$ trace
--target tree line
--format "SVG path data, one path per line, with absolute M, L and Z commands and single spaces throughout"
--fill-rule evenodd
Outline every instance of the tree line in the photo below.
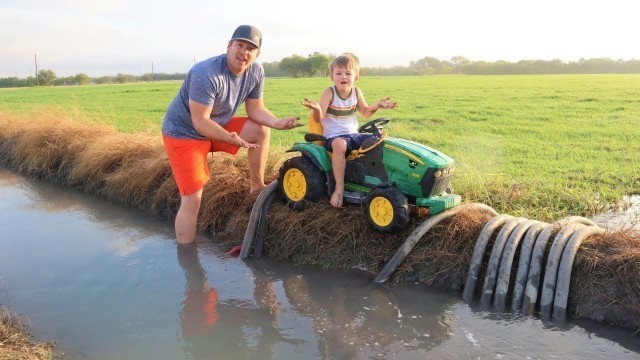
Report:
M 75 75 L 66 77 L 59 77 L 51 70 L 40 70 L 35 77 L 31 76 L 24 78 L 12 77 L 0 78 L 0 88 L 14 87 L 49 86 L 72 85 L 103 84 L 120 84 L 136 82 L 144 82 L 168 80 L 183 80 L 186 74 L 180 73 L 169 74 L 163 73 L 146 73 L 139 76 L 128 74 L 120 73 L 114 76 L 105 76 L 92 78 L 88 75 L 83 73 L 79 73 Z
M 523 60 L 516 62 L 498 61 L 494 62 L 480 61 L 472 61 L 462 56 L 455 56 L 448 60 L 442 60 L 432 57 L 426 57 L 412 62 L 407 66 L 381 67 L 361 67 L 361 75 L 370 76 L 417 76 L 440 75 L 518 75 L 541 74 L 582 74 L 621 73 L 625 74 L 640 73 L 640 60 L 616 60 L 605 58 L 580 59 L 573 62 L 564 62 L 558 59 L 548 60 Z M 335 55 L 324 55 L 317 52 L 307 57 L 296 55 L 285 58 L 278 62 L 264 63 L 265 73 L 269 76 L 286 76 L 299 77 L 328 76 L 328 66 Z
M 379 67 L 361 67 L 361 76 L 418 76 L 441 75 L 520 75 L 543 74 L 589 74 L 620 73 L 625 74 L 640 73 L 640 60 L 629 60 L 602 58 L 581 59 L 571 62 L 564 62 L 558 59 L 548 60 L 523 60 L 516 62 L 498 61 L 494 62 L 480 61 L 472 61 L 462 56 L 455 56 L 448 60 L 442 60 L 432 57 L 426 57 L 412 62 L 407 66 Z M 59 77 L 51 70 L 40 70 L 35 77 L 20 78 L 14 77 L 0 78 L 0 87 L 17 87 L 98 84 L 142 82 L 169 80 L 183 80 L 186 74 L 182 73 L 167 74 L 163 73 L 148 73 L 138 76 L 120 73 L 114 76 L 105 76 L 94 78 L 82 73 L 67 77 Z M 293 55 L 274 62 L 264 62 L 263 66 L 267 77 L 327 77 L 329 71 L 328 66 L 335 55 L 316 52 L 306 57 L 299 55 Z

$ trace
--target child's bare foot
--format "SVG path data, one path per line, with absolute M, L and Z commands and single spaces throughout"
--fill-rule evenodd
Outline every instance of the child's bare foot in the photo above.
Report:
M 265 188 L 266 188 L 266 185 L 264 184 L 260 184 L 262 185 L 252 185 L 250 188 L 250 193 L 251 195 L 258 194 Z
M 334 191 L 330 200 L 330 204 L 335 207 L 337 208 L 341 208 L 342 207 L 343 197 L 343 193 L 338 191 Z

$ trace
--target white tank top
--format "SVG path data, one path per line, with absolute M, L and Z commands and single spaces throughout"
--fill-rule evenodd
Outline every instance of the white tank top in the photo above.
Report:
M 357 88 L 353 87 L 348 97 L 344 99 L 339 96 L 334 85 L 332 88 L 333 93 L 333 97 L 322 122 L 323 128 L 323 136 L 327 138 L 331 138 L 336 136 L 349 134 L 358 133 L 357 110 L 357 103 L 358 99 L 357 92 Z

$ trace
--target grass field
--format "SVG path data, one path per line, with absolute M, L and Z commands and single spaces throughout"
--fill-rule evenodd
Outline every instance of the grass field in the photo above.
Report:
M 451 155 L 459 163 L 453 186 L 466 202 L 484 202 L 501 212 L 543 220 L 556 220 L 565 215 L 593 215 L 618 202 L 623 195 L 640 193 L 640 75 L 536 75 L 532 76 L 459 76 L 362 78 L 358 83 L 370 103 L 389 95 L 401 105 L 396 110 L 382 110 L 373 117 L 387 117 L 392 120 L 386 127 L 391 136 L 405 138 L 429 145 Z M 178 91 L 181 82 L 156 82 L 139 84 L 7 89 L 0 89 L 0 111 L 33 115 L 35 122 L 42 111 L 52 111 L 73 119 L 92 119 L 114 125 L 118 130 L 128 132 L 149 131 L 158 133 L 166 107 Z M 267 79 L 264 97 L 266 105 L 278 116 L 300 116 L 305 123 L 309 112 L 299 103 L 304 97 L 316 98 L 331 81 L 323 78 L 303 79 Z M 273 131 L 272 152 L 281 154 L 289 144 L 302 139 L 305 130 Z

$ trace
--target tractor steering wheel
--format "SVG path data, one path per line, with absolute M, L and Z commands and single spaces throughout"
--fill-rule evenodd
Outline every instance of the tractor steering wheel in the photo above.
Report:
M 382 126 L 388 123 L 390 119 L 384 118 L 379 118 L 368 122 L 359 127 L 358 132 L 361 133 L 371 133 L 375 135 L 377 137 L 381 137 L 381 132 Z

